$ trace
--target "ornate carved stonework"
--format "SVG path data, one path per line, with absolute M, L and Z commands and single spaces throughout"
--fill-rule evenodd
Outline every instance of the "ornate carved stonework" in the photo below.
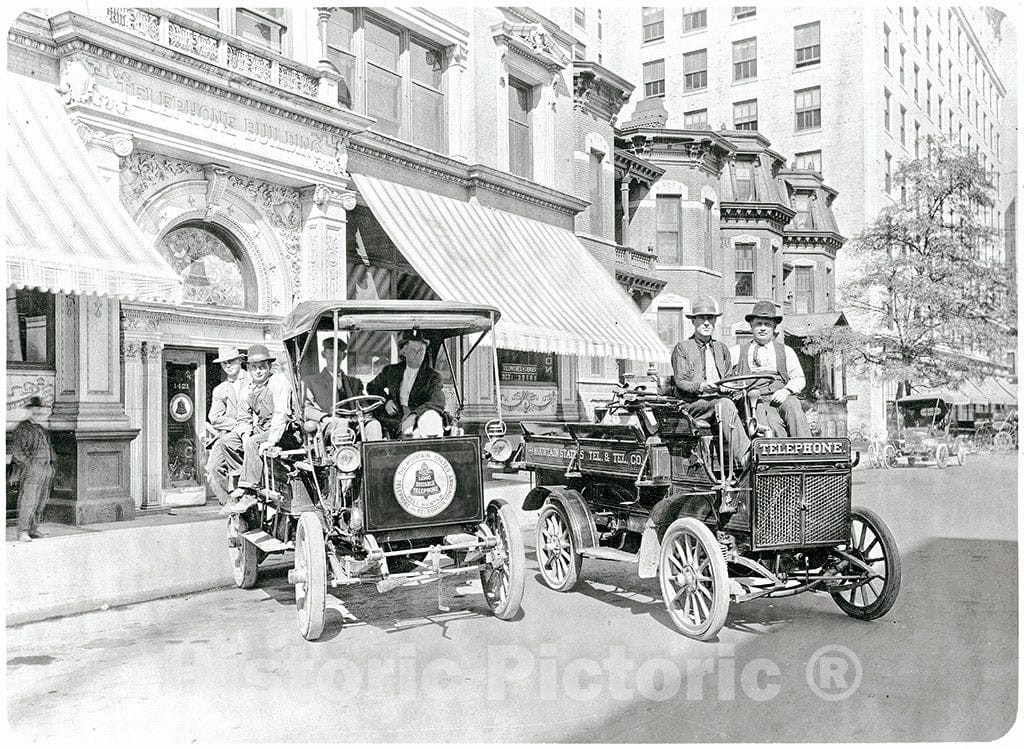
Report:
M 114 24 L 135 32 L 153 41 L 159 40 L 159 26 L 160 20 L 158 16 L 136 8 L 107 8 L 107 19 Z
M 228 66 L 251 77 L 267 82 L 271 82 L 271 64 L 270 60 L 255 55 L 245 50 L 230 46 L 228 50 L 227 61 Z
M 47 404 L 52 404 L 55 394 L 54 375 L 51 371 L 46 373 L 36 372 L 21 372 L 14 370 L 8 370 L 6 379 L 7 383 L 6 402 L 8 411 L 24 406 L 32 396 L 38 396 Z
M 123 361 L 141 361 L 143 341 L 128 340 L 121 341 L 121 353 Z
M 159 183 L 178 179 L 184 176 L 195 177 L 203 175 L 203 167 L 197 164 L 144 152 L 136 151 L 122 158 L 120 163 L 121 175 L 121 196 L 129 198 L 134 202 Z
M 448 48 L 448 56 L 449 64 L 462 68 L 465 68 L 468 55 L 468 46 L 464 44 L 459 43 Z
M 217 39 L 171 22 L 168 23 L 168 45 L 212 61 L 216 61 L 218 57 L 218 43 Z
M 245 283 L 238 262 L 231 251 L 219 238 L 201 228 L 186 227 L 172 230 L 158 242 L 158 248 L 184 280 L 184 301 L 221 306 L 242 308 L 245 304 Z
M 92 72 L 82 60 L 71 59 L 62 62 L 60 83 L 56 90 L 62 95 L 65 105 L 72 105 L 90 102 L 96 89 L 96 82 Z
M 301 205 L 300 192 L 295 189 L 271 185 L 263 181 L 231 174 L 228 179 L 231 187 L 244 193 L 257 205 L 277 232 L 280 242 L 286 253 L 286 260 L 290 268 L 293 290 L 300 287 L 301 260 L 300 247 Z

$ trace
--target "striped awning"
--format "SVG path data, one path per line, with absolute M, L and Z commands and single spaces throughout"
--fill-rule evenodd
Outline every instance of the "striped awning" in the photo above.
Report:
M 372 213 L 409 263 L 442 300 L 494 305 L 503 315 L 495 330 L 499 348 L 582 356 L 598 356 L 650 362 L 668 362 L 669 352 L 650 325 L 609 272 L 594 259 L 572 232 L 496 209 L 463 202 L 363 175 L 352 175 Z
M 182 284 L 177 274 L 149 243 L 96 171 L 53 86 L 7 72 L 7 161 L 9 168 L 6 182 L 5 261 L 7 286 L 36 288 L 51 292 L 97 294 L 147 301 L 180 302 Z

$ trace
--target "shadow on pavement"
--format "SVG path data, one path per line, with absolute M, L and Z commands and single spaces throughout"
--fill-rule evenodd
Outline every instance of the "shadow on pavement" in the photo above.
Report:
M 583 732 L 564 735 L 560 741 L 644 742 L 674 740 L 686 742 L 725 741 L 761 742 L 778 741 L 872 742 L 877 741 L 989 741 L 1004 735 L 1015 721 L 1017 706 L 1017 542 L 936 537 L 903 558 L 904 577 L 897 605 L 881 620 L 865 622 L 846 617 L 827 596 L 809 595 L 732 605 L 726 628 L 738 631 L 763 631 L 744 638 L 727 652 L 737 678 L 745 665 L 764 658 L 778 666 L 778 694 L 768 700 L 755 700 L 734 679 L 734 697 L 703 689 L 696 700 L 686 690 L 687 658 L 708 657 L 696 642 L 682 644 L 693 655 L 676 658 L 684 682 L 673 699 L 658 701 L 632 699 Z M 848 647 L 860 664 L 862 677 L 854 692 L 839 700 L 823 699 L 810 683 L 818 678 L 811 656 L 822 647 Z

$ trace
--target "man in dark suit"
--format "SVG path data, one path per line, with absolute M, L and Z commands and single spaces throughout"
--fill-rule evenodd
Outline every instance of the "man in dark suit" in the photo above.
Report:
M 304 378 L 313 407 L 304 409 L 305 418 L 323 418 L 333 415 L 333 409 L 340 402 L 363 394 L 364 388 L 362 381 L 357 377 L 348 375 L 344 370 L 348 346 L 344 340 L 329 336 L 322 341 L 321 351 L 325 364 L 319 373 Z M 369 419 L 363 424 L 365 440 L 376 440 L 382 438 L 381 424 L 375 419 Z M 332 395 L 335 383 L 334 371 L 337 375 L 336 389 Z
M 17 528 L 19 541 L 28 542 L 42 535 L 38 527 L 49 498 L 50 488 L 54 473 L 55 458 L 46 424 L 50 413 L 50 407 L 44 404 L 40 397 L 32 395 L 25 408 L 28 417 L 18 425 L 10 435 L 8 443 L 13 462 L 20 471 L 19 479 L 18 512 Z
M 404 361 L 386 366 L 366 387 L 367 393 L 387 398 L 385 405 L 385 416 L 381 419 L 394 435 L 419 437 L 438 436 L 443 435 L 443 419 L 446 403 L 440 374 L 425 361 L 429 342 L 415 330 L 402 335 L 399 351 Z
M 685 402 L 684 409 L 696 419 L 706 419 L 723 427 L 726 448 L 736 463 L 745 464 L 749 440 L 733 402 L 730 397 L 724 397 L 714 383 L 729 374 L 732 365 L 729 348 L 722 342 L 713 337 L 714 327 L 721 314 L 716 301 L 708 296 L 695 300 L 691 312 L 685 316 L 694 324 L 694 335 L 675 345 L 672 355 L 675 395 Z

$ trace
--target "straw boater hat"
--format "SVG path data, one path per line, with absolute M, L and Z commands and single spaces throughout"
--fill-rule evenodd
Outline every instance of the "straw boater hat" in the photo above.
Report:
M 277 360 L 272 356 L 266 346 L 262 344 L 255 344 L 250 346 L 247 353 L 248 362 L 251 364 L 268 361 L 273 362 Z
M 214 359 L 214 363 L 222 363 L 241 358 L 246 358 L 246 353 L 237 348 L 232 346 L 224 347 L 223 346 L 218 348 L 218 357 Z
M 691 319 L 699 315 L 711 315 L 717 317 L 722 315 L 717 303 L 712 297 L 701 297 L 694 301 L 691 311 L 684 316 Z
M 31 396 L 23 408 L 30 409 L 36 408 L 41 409 L 49 408 L 49 406 L 43 402 L 39 396 Z
M 752 319 L 756 317 L 768 318 L 774 320 L 776 325 L 780 324 L 783 318 L 781 314 L 778 314 L 774 303 L 766 299 L 756 302 L 750 313 L 746 314 L 744 318 L 747 323 L 751 323 Z

